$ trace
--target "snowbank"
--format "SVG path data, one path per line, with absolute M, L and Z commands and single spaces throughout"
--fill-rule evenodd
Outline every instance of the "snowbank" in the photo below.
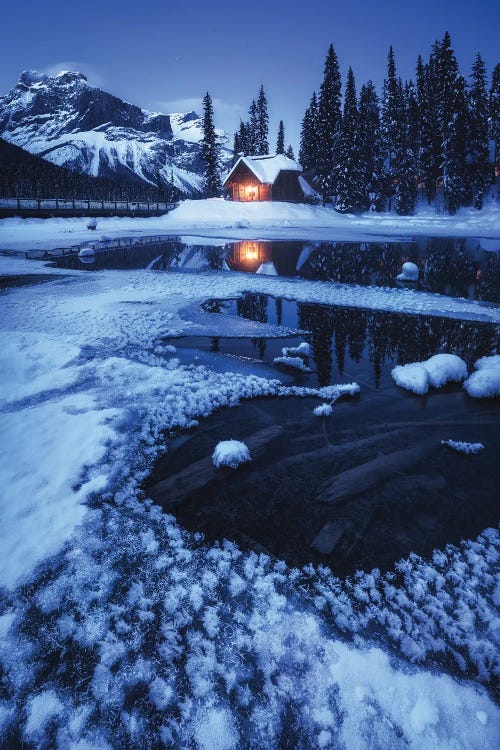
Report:
M 299 356 L 295 357 L 291 356 L 282 356 L 280 357 L 275 357 L 273 361 L 275 365 L 280 365 L 284 367 L 301 371 L 306 373 L 310 372 L 310 368 L 306 365 L 303 358 Z
M 236 468 L 243 463 L 251 461 L 251 457 L 247 446 L 243 442 L 231 439 L 226 441 L 220 441 L 215 447 L 212 458 L 214 466 L 218 468 L 223 466 L 232 468 Z
M 460 382 L 467 377 L 467 367 L 464 361 L 456 355 L 443 353 L 435 355 L 423 362 L 397 366 L 391 372 L 392 378 L 398 386 L 419 395 L 427 394 L 429 387 L 440 388 L 448 382 Z
M 494 356 L 481 358 L 475 362 L 476 371 L 465 381 L 464 387 L 468 394 L 475 398 L 491 398 L 500 396 L 500 355 L 492 355 Z
M 417 236 L 421 235 L 479 237 L 497 239 L 500 222 L 500 207 L 489 204 L 480 211 L 473 209 L 462 209 L 453 217 L 438 213 L 432 208 L 420 208 L 414 216 L 401 217 L 394 214 L 369 212 L 359 216 L 346 216 L 326 207 L 275 202 L 250 203 L 225 201 L 221 199 L 184 201 L 172 212 L 162 217 L 142 218 L 99 218 L 99 230 L 110 237 L 133 235 L 179 234 L 194 235 L 199 234 L 238 239 L 255 239 L 257 232 L 260 239 L 315 239 L 346 240 L 350 238 L 368 239 L 373 235 L 390 237 L 396 235 Z M 41 249 L 74 245 L 89 240 L 88 219 L 82 218 L 25 219 L 12 218 L 0 220 L 0 249 Z

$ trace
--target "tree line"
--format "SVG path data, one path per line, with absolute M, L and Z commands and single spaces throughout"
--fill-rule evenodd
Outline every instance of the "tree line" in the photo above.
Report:
M 485 193 L 495 181 L 500 167 L 500 63 L 494 68 L 489 89 L 485 64 L 478 52 L 468 81 L 460 71 L 449 33 L 434 43 L 427 62 L 418 56 L 414 80 L 403 81 L 397 72 L 394 50 L 389 48 L 387 71 L 380 96 L 371 80 L 362 85 L 358 95 L 353 70 L 349 68 L 344 93 L 337 54 L 331 44 L 327 54 L 319 93 L 313 92 L 302 122 L 299 161 L 315 188 L 340 212 L 395 210 L 398 214 L 412 214 L 419 194 L 432 205 L 439 191 L 448 213 L 453 214 L 462 206 L 482 207 Z M 234 136 L 234 156 L 269 154 L 269 122 L 266 96 L 262 85 L 258 97 L 250 104 L 248 121 L 242 122 Z M 204 100 L 204 138 L 202 142 L 206 195 L 220 195 L 219 147 L 214 132 L 206 129 L 206 120 L 213 125 L 213 107 L 208 93 Z M 275 152 L 294 156 L 290 146 L 285 152 L 284 121 L 280 122 Z
M 45 198 L 145 202 L 175 202 L 181 196 L 173 184 L 165 185 L 159 176 L 157 186 L 149 184 L 139 178 L 133 181 L 91 176 L 84 173 L 80 173 L 51 163 L 40 157 L 32 154 L 19 147 L 0 139 L 0 197 L 40 200 Z

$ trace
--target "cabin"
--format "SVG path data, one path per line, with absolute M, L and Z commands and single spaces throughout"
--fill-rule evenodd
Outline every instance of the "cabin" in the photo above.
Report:
M 259 156 L 240 156 L 225 179 L 223 186 L 233 201 L 282 201 L 299 203 L 314 201 L 317 194 L 301 174 L 302 168 L 299 163 L 282 154 Z

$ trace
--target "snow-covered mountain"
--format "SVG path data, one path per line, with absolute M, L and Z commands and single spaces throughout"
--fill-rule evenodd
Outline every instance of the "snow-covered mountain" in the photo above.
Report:
M 140 179 L 156 185 L 161 178 L 162 182 L 172 182 L 182 191 L 192 196 L 202 188 L 202 166 L 200 160 L 201 120 L 195 112 L 171 114 L 153 113 L 142 109 L 89 84 L 85 76 L 80 73 L 64 71 L 53 76 L 25 70 L 14 88 L 6 96 L 0 97 L 0 137 L 55 164 L 96 176 L 114 177 L 136 181 Z M 231 154 L 227 146 L 227 137 L 223 131 L 218 131 L 223 146 L 222 155 L 224 162 L 229 162 Z

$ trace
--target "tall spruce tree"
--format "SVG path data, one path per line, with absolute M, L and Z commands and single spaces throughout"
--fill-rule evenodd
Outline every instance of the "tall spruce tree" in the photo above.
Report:
M 414 125 L 412 118 L 414 114 L 412 109 L 413 105 L 411 101 L 412 95 L 411 85 L 407 85 L 404 90 L 401 81 L 399 81 L 400 97 L 399 131 L 396 138 L 394 163 L 395 185 L 394 207 L 397 213 L 401 215 L 413 214 L 416 195 L 416 178 L 417 174 L 414 139 L 415 135 L 413 131 Z
M 434 50 L 428 64 L 424 66 L 420 55 L 417 64 L 417 100 L 420 128 L 420 148 L 418 156 L 419 175 L 425 187 L 425 193 L 429 204 L 435 199 L 437 180 L 441 173 L 441 141 L 437 117 L 437 63 Z
M 261 155 L 265 155 L 269 154 L 269 122 L 267 101 L 263 85 L 261 85 L 256 106 L 257 121 L 256 128 L 256 154 Z
M 489 134 L 490 138 L 493 142 L 493 149 L 494 169 L 500 170 L 500 62 L 495 67 L 492 76 L 492 81 L 489 96 Z M 494 170 L 492 170 L 491 178 L 494 179 Z
M 249 120 L 247 124 L 247 129 L 248 139 L 247 146 L 249 155 L 258 155 L 259 151 L 259 133 L 258 112 L 257 103 L 253 100 L 249 109 Z
M 332 44 L 330 45 L 325 62 L 323 79 L 320 90 L 318 109 L 318 129 L 319 135 L 317 153 L 317 162 L 316 166 L 319 186 L 322 192 L 324 202 L 337 190 L 334 181 L 334 155 L 340 131 L 341 119 L 341 80 L 338 60 Z
M 363 182 L 364 202 L 364 208 L 379 211 L 383 211 L 385 204 L 385 199 L 383 195 L 383 165 L 381 141 L 379 102 L 375 87 L 372 81 L 369 81 L 361 87 L 359 106 L 359 126 L 362 167 L 364 172 Z
M 451 46 L 450 34 L 446 32 L 441 43 L 437 47 L 437 72 L 438 88 L 437 117 L 440 131 L 441 145 L 441 163 L 444 186 L 444 193 L 445 203 L 449 213 L 454 214 L 459 206 L 466 201 L 466 165 L 467 105 L 464 79 L 459 73 L 457 60 Z
M 206 197 L 210 198 L 219 195 L 221 190 L 219 168 L 219 155 L 220 149 L 214 125 L 214 117 L 212 101 L 208 91 L 203 99 L 203 120 L 202 124 L 203 134 L 203 138 L 201 142 L 201 157 L 204 164 L 204 189 Z
M 401 125 L 402 113 L 402 94 L 401 85 L 397 78 L 394 52 L 391 45 L 388 55 L 387 77 L 384 81 L 382 108 L 382 140 L 384 152 L 386 190 L 389 197 L 389 210 L 392 205 L 392 197 L 397 179 L 397 151 Z
M 300 140 L 299 157 L 299 161 L 305 171 L 313 169 L 317 170 L 318 160 L 318 141 L 319 137 L 318 116 L 318 105 L 316 93 L 314 91 L 312 97 L 303 119 Z
M 295 160 L 295 156 L 293 148 L 291 144 L 287 147 L 285 154 L 289 159 Z
M 282 120 L 280 120 L 279 124 L 277 140 L 276 147 L 276 154 L 285 154 L 285 141 L 284 124 Z
M 483 61 L 478 52 L 473 65 L 470 84 L 468 92 L 468 146 L 467 150 L 468 174 L 473 206 L 477 209 L 482 209 L 484 193 L 490 181 L 488 122 L 488 98 L 486 86 L 486 69 Z
M 334 178 L 336 186 L 336 199 L 335 206 L 336 210 L 342 213 L 348 213 L 361 210 L 364 204 L 364 169 L 362 161 L 359 116 L 354 76 L 353 71 L 349 67 L 345 96 L 343 114 L 336 152 L 334 172 Z

